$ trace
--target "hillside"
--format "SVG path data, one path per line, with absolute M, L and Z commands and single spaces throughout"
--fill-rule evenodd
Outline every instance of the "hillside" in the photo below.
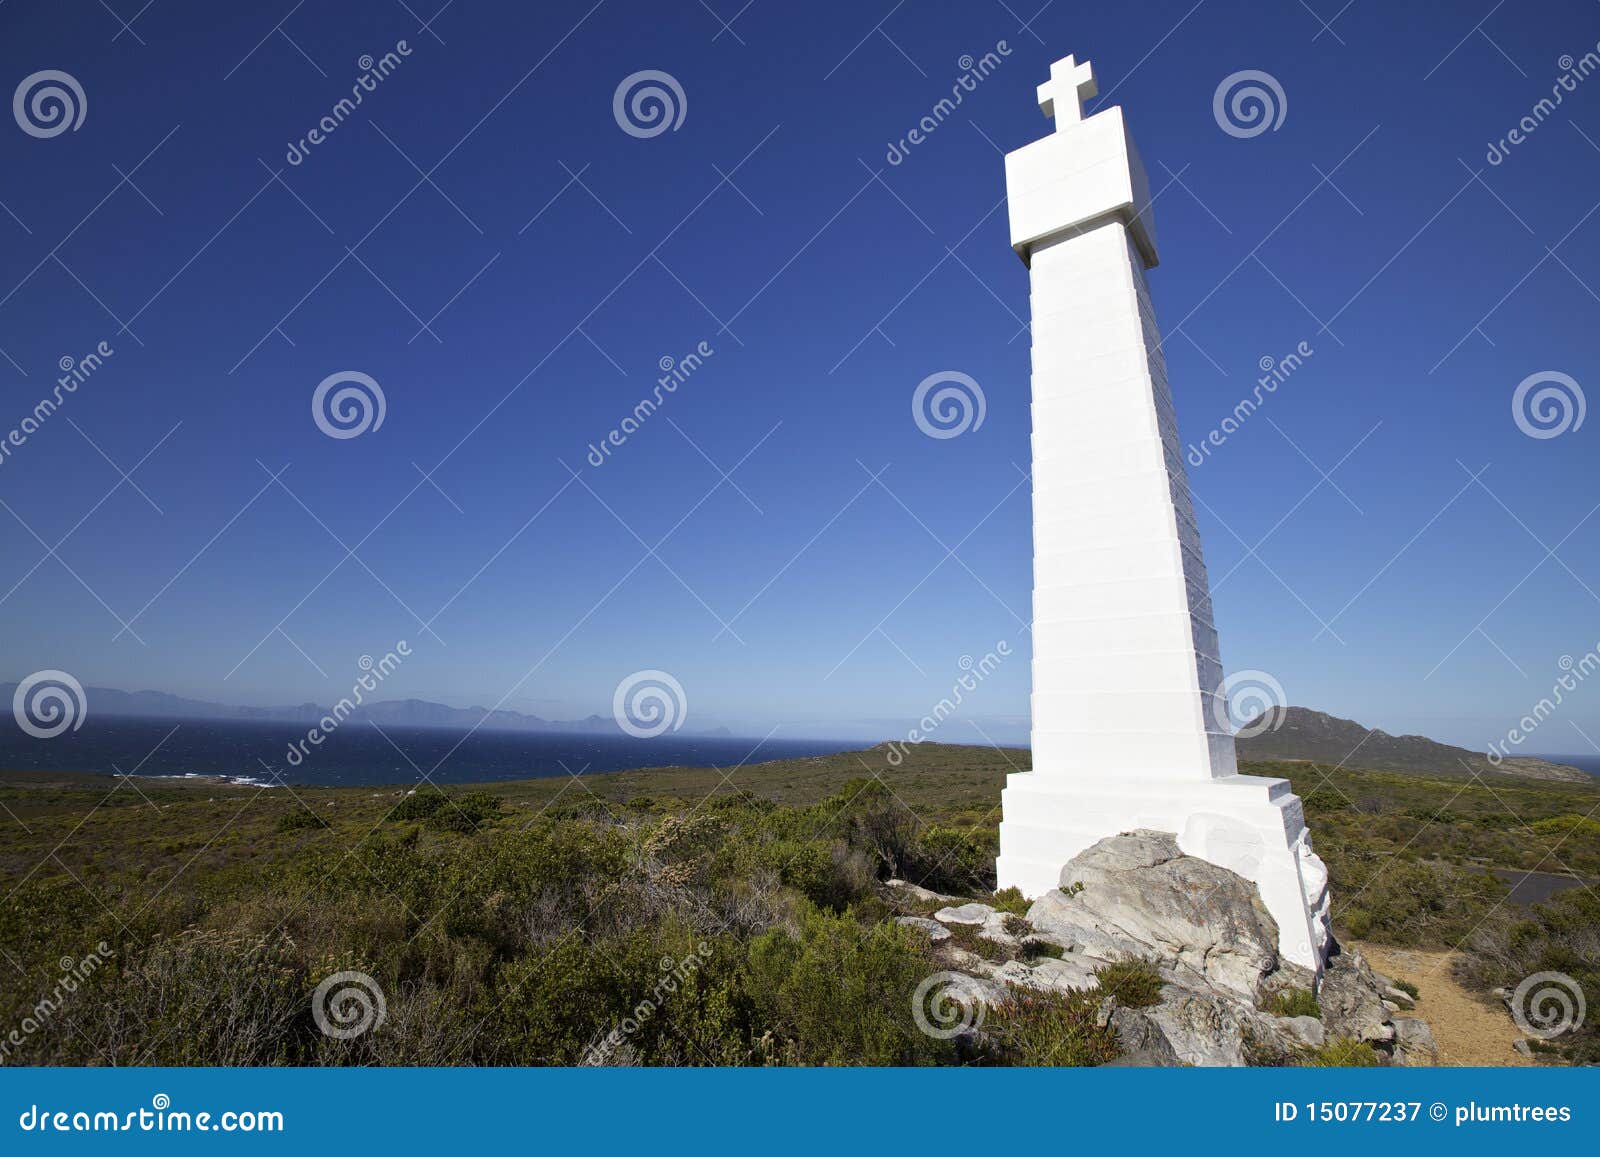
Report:
M 1267 713 L 1274 717 L 1262 733 L 1236 741 L 1240 760 L 1304 760 L 1350 767 L 1464 777 L 1473 773 L 1510 775 L 1521 778 L 1592 784 L 1593 778 L 1577 768 L 1533 758 L 1508 758 L 1495 768 L 1485 755 L 1416 735 L 1397 736 L 1307 708 L 1290 706 Z M 1251 732 L 1262 726 L 1265 714 L 1243 728 Z

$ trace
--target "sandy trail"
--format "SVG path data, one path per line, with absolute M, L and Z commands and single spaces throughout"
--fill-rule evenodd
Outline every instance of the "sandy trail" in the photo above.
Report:
M 1534 1063 L 1515 1051 L 1512 1044 L 1521 1036 L 1511 1018 L 1461 986 L 1454 978 L 1451 967 L 1460 954 L 1455 952 L 1407 949 L 1357 942 L 1351 945 L 1368 959 L 1373 968 L 1395 979 L 1411 981 L 1420 991 L 1415 1014 L 1428 1021 L 1439 1048 L 1439 1064 L 1453 1066 L 1527 1066 Z

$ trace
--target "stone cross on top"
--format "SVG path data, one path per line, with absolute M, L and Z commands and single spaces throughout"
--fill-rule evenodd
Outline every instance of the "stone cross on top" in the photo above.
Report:
M 1044 116 L 1055 119 L 1057 131 L 1061 131 L 1082 120 L 1082 102 L 1096 96 L 1099 91 L 1091 62 L 1076 63 L 1074 56 L 1069 56 L 1052 64 L 1050 81 L 1037 87 L 1037 99 Z

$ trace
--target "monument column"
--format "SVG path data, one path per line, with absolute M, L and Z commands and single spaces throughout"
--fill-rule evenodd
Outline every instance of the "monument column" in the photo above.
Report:
M 1029 268 L 1031 289 L 1034 546 L 1033 771 L 1007 777 L 998 882 L 1033 897 L 1055 886 L 1065 861 L 1102 838 L 1139 827 L 1175 832 L 1184 850 L 1256 881 L 1279 927 L 1280 951 L 1295 962 L 1319 971 L 1328 940 L 1326 873 L 1310 846 L 1300 802 L 1286 781 L 1238 775 L 1204 563 L 1157 326 L 1144 274 L 1159 261 L 1146 176 L 1118 106 L 1083 118 L 1081 102 L 1097 92 L 1091 65 L 1057 61 L 1037 98 L 1056 131 L 1005 156 L 1012 246 Z

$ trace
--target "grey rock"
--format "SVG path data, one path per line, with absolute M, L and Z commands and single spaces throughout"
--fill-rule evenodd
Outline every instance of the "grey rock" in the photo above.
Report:
M 1514 1050 L 1525 1057 L 1532 1058 L 1534 1054 L 1530 1042 L 1525 1039 L 1519 1039 L 1512 1043 Z
M 1280 1025 L 1307 1047 L 1315 1048 L 1324 1045 L 1326 1038 L 1326 1032 L 1323 1023 L 1317 1018 L 1309 1016 L 1298 1016 L 1277 1018 Z
M 984 925 L 990 917 L 998 914 L 992 907 L 979 903 L 967 903 L 958 906 L 946 907 L 936 911 L 933 918 L 943 923 L 976 926 Z
M 1243 1066 L 1264 1058 L 1278 1062 L 1299 1047 L 1299 1040 L 1278 1026 L 1275 1019 L 1223 994 L 1172 987 L 1167 989 L 1160 1004 L 1143 1011 L 1164 1036 L 1180 1061 L 1195 1066 Z
M 964 1007 L 975 1007 L 978 1003 L 990 1009 L 1005 1004 L 1010 998 L 1010 991 L 1004 984 L 985 978 L 962 974 L 953 974 L 944 990 L 946 997 L 954 1000 Z
M 1375 979 L 1364 958 L 1354 951 L 1346 950 L 1332 957 L 1328 962 L 1318 995 L 1324 1025 L 1330 1035 L 1347 1037 L 1370 1042 L 1392 1041 L 1395 1034 L 1389 1010 L 1385 1008 Z
M 914 900 L 925 903 L 939 902 L 948 904 L 955 899 L 938 893 L 900 879 L 891 879 L 886 882 L 886 886 Z
M 1078 957 L 1069 955 L 1061 958 L 1042 957 L 1035 961 L 1032 966 L 1035 976 L 1046 978 L 1051 985 L 1059 989 L 1087 990 L 1098 988 L 1099 982 L 1094 973 L 1094 962 Z
M 1391 1013 L 1400 1011 L 1400 1004 L 1386 998 L 1381 998 L 1381 1002 L 1386 1011 Z
M 1385 1001 L 1396 1005 L 1399 1010 L 1409 1010 L 1415 1007 L 1416 1001 L 1411 995 L 1402 990 L 1395 987 L 1392 982 L 1386 983 L 1382 975 L 1374 972 L 1373 975 L 1379 986 L 1380 994 Z
M 1152 1049 L 1126 1051 L 1120 1056 L 1106 1063 L 1105 1067 L 1174 1067 L 1179 1063 L 1171 1054 Z
M 1043 938 L 1103 961 L 1145 957 L 1177 975 L 1232 993 L 1250 1003 L 1256 999 L 1263 977 L 1277 969 L 1277 928 L 1253 884 L 1232 872 L 1181 852 L 1173 834 L 1139 831 L 1102 840 L 1066 864 L 1061 875 L 1062 888 L 1047 893 L 1032 905 L 1027 917 Z
M 1020 946 L 1021 939 L 1007 930 L 1006 925 L 1011 918 L 1011 914 L 995 911 L 984 919 L 979 934 L 982 938 L 1007 947 L 1016 948 Z
M 1393 1026 L 1395 1033 L 1395 1058 L 1398 1064 L 1409 1066 L 1429 1066 L 1438 1064 L 1437 1044 L 1429 1026 L 1423 1019 L 1412 1017 L 1403 1017 L 1394 1019 Z
M 946 927 L 934 920 L 922 917 L 908 916 L 904 916 L 896 918 L 896 924 L 917 929 L 925 933 L 934 944 L 951 939 L 951 933 Z
M 990 963 L 974 952 L 950 943 L 941 943 L 939 947 L 940 959 L 952 969 L 978 973 L 983 972 Z
M 999 965 L 989 964 L 983 972 L 991 978 L 1009 984 L 1038 991 L 1064 992 L 1097 988 L 1098 984 L 1091 965 L 1080 960 L 1043 958 L 1030 964 L 1019 961 L 1009 961 Z

